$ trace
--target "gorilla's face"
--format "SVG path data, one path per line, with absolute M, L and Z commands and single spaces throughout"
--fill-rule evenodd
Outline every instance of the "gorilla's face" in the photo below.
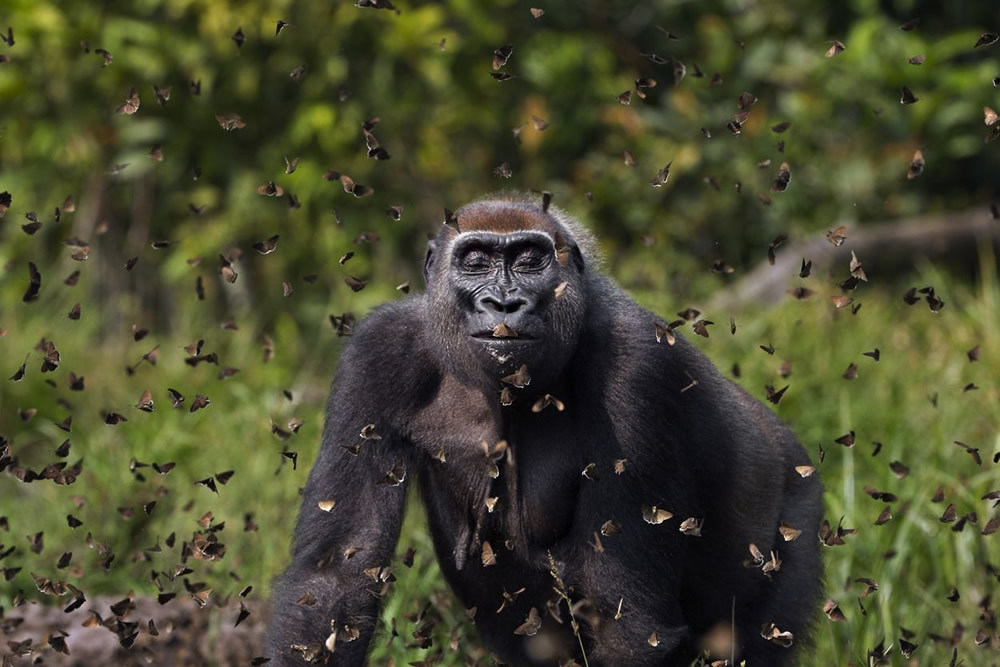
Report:
M 542 232 L 527 231 L 511 234 L 476 232 L 461 235 L 452 247 L 451 270 L 456 299 L 461 312 L 470 345 L 486 367 L 497 364 L 505 370 L 513 360 L 526 364 L 536 361 L 553 342 L 549 310 L 559 283 L 559 264 L 552 239 Z
M 583 305 L 582 282 L 583 259 L 575 245 L 557 246 L 557 241 L 545 230 L 525 229 L 500 233 L 486 230 L 467 231 L 453 236 L 445 253 L 447 259 L 428 276 L 438 349 L 443 352 L 446 367 L 464 380 L 496 390 L 503 388 L 500 379 L 526 366 L 532 385 L 517 393 L 532 395 L 541 392 L 562 372 L 575 350 L 582 322 Z

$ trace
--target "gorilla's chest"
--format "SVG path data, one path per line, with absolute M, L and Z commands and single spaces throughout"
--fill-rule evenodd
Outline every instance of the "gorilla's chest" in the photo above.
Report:
M 506 455 L 496 463 L 497 478 L 493 480 L 490 488 L 502 513 L 492 525 L 498 530 L 505 532 L 504 538 L 524 542 L 528 548 L 548 548 L 566 535 L 571 525 L 576 506 L 582 464 L 576 458 L 574 444 L 579 441 L 572 409 L 559 413 L 552 407 L 547 414 L 532 414 L 530 419 L 511 422 L 503 434 L 510 447 Z
M 576 507 L 582 460 L 576 444 L 579 440 L 574 406 L 567 404 L 562 412 L 550 405 L 536 414 L 529 405 L 501 407 L 498 400 L 445 381 L 433 402 L 419 415 L 411 439 L 427 456 L 421 486 L 439 550 L 457 553 L 456 562 L 481 558 L 485 541 L 499 555 L 533 559 L 564 537 L 570 529 Z

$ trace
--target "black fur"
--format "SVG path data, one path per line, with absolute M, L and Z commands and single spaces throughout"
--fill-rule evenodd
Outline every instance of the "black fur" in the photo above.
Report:
M 789 430 L 762 404 L 722 376 L 703 355 L 679 336 L 674 346 L 656 340 L 653 316 L 596 271 L 592 240 L 581 227 L 553 208 L 547 214 L 528 200 L 502 199 L 473 204 L 458 212 L 459 232 L 445 227 L 430 249 L 426 266 L 429 292 L 378 308 L 360 324 L 344 352 L 329 401 L 322 449 L 309 477 L 295 535 L 293 563 L 276 583 L 270 641 L 276 664 L 300 664 L 304 646 L 332 664 L 363 665 L 377 619 L 379 585 L 362 571 L 390 564 L 398 538 L 408 481 L 418 480 L 442 571 L 464 606 L 477 608 L 475 621 L 489 649 L 512 665 L 554 664 L 584 657 L 554 588 L 563 588 L 573 603 L 589 665 L 688 665 L 705 645 L 706 636 L 736 637 L 735 653 L 751 667 L 793 664 L 795 652 L 762 639 L 761 626 L 772 623 L 803 641 L 819 600 L 821 569 L 816 533 L 822 516 L 821 486 L 815 475 L 804 479 L 794 469 L 810 460 Z M 544 268 L 519 271 L 517 242 L 554 253 Z M 501 321 L 535 342 L 469 338 Z M 773 549 L 781 560 L 781 569 L 768 575 L 750 563 L 751 542 L 767 557 Z M 461 254 L 472 238 L 485 252 L 499 244 L 490 270 Z M 491 231 L 490 217 L 523 217 L 522 232 Z M 527 363 L 532 382 L 522 389 L 499 380 Z M 534 606 L 543 622 L 537 635 L 515 634 Z M 644 505 L 672 511 L 674 517 L 656 526 L 643 520 Z M 690 516 L 703 521 L 701 537 L 681 533 L 679 524 Z M 783 521 L 804 532 L 797 540 L 785 543 L 777 529 Z M 566 408 L 533 409 L 545 393 L 560 399 Z M 398 485 L 377 483 L 402 464 L 406 480 Z M 496 564 L 481 564 L 484 541 L 496 552 Z M 382 439 L 362 440 L 360 430 L 371 423 Z M 332 656 L 323 652 L 333 630 L 338 631 Z M 619 534 L 600 535 L 607 520 L 619 528 Z M 515 401 L 501 406 L 500 392 L 505 386 Z M 498 613 L 506 593 L 523 590 Z M 317 508 L 324 499 L 337 501 L 331 512 Z M 495 512 L 486 511 L 486 498 L 499 498 Z M 361 633 L 347 643 L 345 626 Z M 624 459 L 624 471 L 616 474 L 613 462 Z

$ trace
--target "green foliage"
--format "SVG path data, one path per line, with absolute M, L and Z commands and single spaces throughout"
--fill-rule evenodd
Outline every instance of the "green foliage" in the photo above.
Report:
M 740 268 L 758 261 L 767 242 L 779 233 L 804 236 L 840 221 L 862 222 L 986 204 L 994 193 L 997 152 L 984 149 L 981 107 L 993 103 L 996 62 L 987 48 L 971 48 L 991 17 L 985 8 L 939 8 L 911 32 L 897 29 L 913 9 L 902 1 L 888 14 L 861 2 L 852 11 L 801 9 L 799 3 L 707 4 L 552 2 L 539 20 L 514 3 L 424 3 L 395 12 L 359 10 L 350 4 L 149 1 L 106 10 L 92 3 L 74 4 L 71 21 L 62 2 L 13 3 L 8 17 L 18 41 L 0 70 L 0 98 L 4 103 L 3 151 L 4 187 L 16 195 L 14 215 L 30 210 L 48 213 L 71 192 L 82 202 L 74 230 L 123 254 L 139 254 L 153 238 L 182 241 L 172 255 L 210 253 L 277 232 L 284 236 L 283 253 L 269 263 L 286 272 L 301 266 L 320 272 L 362 230 L 377 231 L 383 241 L 369 264 L 365 252 L 351 268 L 393 284 L 414 276 L 420 257 L 412 249 L 440 220 L 442 211 L 496 188 L 546 189 L 593 224 L 623 277 L 656 259 L 667 268 L 636 280 L 689 296 L 702 296 L 719 284 L 706 268 L 719 257 Z M 27 248 L 58 253 L 61 228 L 49 225 L 31 240 L 7 224 L 4 258 L 22 257 Z M 381 164 L 365 158 L 359 125 L 375 115 L 383 120 L 375 132 L 394 158 Z M 357 201 L 319 176 L 331 167 L 375 188 L 376 196 Z M 778 162 L 791 163 L 793 184 L 765 207 L 754 196 L 768 190 Z M 745 90 L 760 98 L 738 138 L 724 129 Z M 509 41 L 515 51 L 505 70 L 516 78 L 499 83 L 488 77 L 491 50 Z M 272 179 L 297 196 L 303 208 L 291 210 L 278 198 L 263 200 L 253 190 Z M 251 289 L 262 312 L 275 312 L 282 297 L 273 284 L 254 284 Z M 614 99 L 642 75 L 658 83 L 626 108 Z M 190 291 L 174 272 L 156 272 L 151 291 Z M 927 171 L 915 182 L 904 179 L 910 158 L 917 147 L 927 156 Z M 144 103 L 135 116 L 113 114 L 134 85 Z M 233 112 L 248 120 L 245 130 L 221 131 L 214 114 Z M 672 64 L 657 65 L 640 54 L 684 61 L 688 76 L 675 87 Z M 671 181 L 661 189 L 650 188 L 648 179 L 671 160 Z M 172 86 L 171 100 L 161 109 L 151 93 L 151 85 Z M 382 211 L 391 204 L 407 207 L 401 224 L 391 224 Z M 328 289 L 342 301 L 349 296 L 332 266 Z M 654 252 L 633 252 L 640 233 L 659 241 Z M 914 90 L 920 102 L 903 106 L 897 101 L 902 84 Z M 286 176 L 282 156 L 303 158 L 297 173 Z M 848 46 L 835 58 L 822 57 L 834 37 Z M 144 158 L 152 144 L 162 145 L 163 163 Z M 509 182 L 493 174 L 502 161 L 513 166 Z M 90 234 L 97 220 L 111 229 L 100 241 Z M 533 129 L 532 114 L 551 123 L 544 132 Z M 115 60 L 105 68 L 96 48 L 106 48 Z M 121 162 L 130 165 L 116 177 L 103 172 Z M 769 129 L 783 120 L 793 124 L 780 136 Z M 239 50 L 231 37 L 239 27 L 247 37 Z M 201 217 L 191 214 L 189 202 L 208 207 Z M 275 37 L 277 16 L 292 24 Z M 906 58 L 925 54 L 925 65 L 911 66 Z M 332 222 L 335 205 L 345 221 L 342 229 Z M 189 81 L 201 81 L 201 95 L 188 92 Z M 306 69 L 298 82 L 288 75 L 301 65 Z M 626 149 L 638 166 L 623 164 Z M 193 164 L 203 173 L 192 181 Z
M 773 312 L 736 311 L 737 335 L 718 325 L 707 340 L 688 333 L 724 370 L 739 363 L 741 384 L 763 400 L 765 384 L 791 387 L 774 410 L 790 423 L 816 459 L 822 446 L 825 460 L 817 465 L 827 490 L 828 518 L 858 530 L 841 546 L 824 548 L 827 591 L 849 617 L 846 624 L 817 619 L 816 656 L 832 656 L 828 664 L 862 663 L 865 652 L 884 638 L 897 642 L 901 626 L 916 632 L 925 664 L 946 664 L 952 648 L 926 639 L 929 632 L 948 636 L 955 621 L 968 628 L 960 652 L 975 655 L 971 637 L 980 626 L 978 604 L 997 584 L 986 564 L 995 562 L 997 535 L 981 536 L 980 530 L 997 511 L 979 497 L 1000 486 L 992 455 L 1000 449 L 1000 416 L 988 407 L 998 402 L 1000 294 L 994 278 L 974 291 L 930 270 L 918 284 L 933 284 L 947 304 L 941 313 L 903 303 L 898 294 L 868 293 L 857 316 L 822 299 L 789 300 Z M 187 335 L 163 336 L 158 366 L 142 365 L 128 378 L 121 372 L 152 346 L 144 343 L 109 345 L 94 342 L 95 319 L 85 311 L 77 335 L 56 336 L 64 361 L 51 388 L 42 381 L 34 354 L 23 382 L 3 385 L 4 428 L 23 464 L 37 469 L 58 459 L 51 452 L 67 435 L 53 426 L 66 415 L 54 399 L 59 396 L 73 403 L 70 462 L 84 458 L 84 472 L 74 486 L 62 487 L 46 482 L 22 485 L 8 475 L 1 478 L 11 543 L 20 548 L 16 564 L 26 568 L 0 591 L 0 605 L 21 588 L 36 600 L 28 570 L 47 576 L 66 576 L 53 568 L 59 554 L 71 550 L 84 575 L 68 579 L 90 595 L 155 594 L 147 572 L 177 564 L 178 548 L 150 554 L 151 563 L 131 559 L 176 531 L 179 540 L 189 539 L 206 510 L 228 526 L 220 535 L 228 550 L 220 562 L 193 562 L 195 580 L 208 582 L 217 597 L 233 593 L 249 582 L 265 597 L 272 577 L 284 567 L 297 494 L 316 452 L 328 377 L 336 352 L 332 332 L 312 341 L 287 320 L 275 329 L 276 358 L 263 365 L 260 345 L 249 330 L 219 332 L 205 346 L 244 367 L 234 378 L 217 380 L 215 366 L 185 366 Z M 398 580 L 382 614 L 387 626 L 394 618 L 402 638 L 385 647 L 386 634 L 376 641 L 374 659 L 418 660 L 447 645 L 456 629 L 461 654 L 476 654 L 475 632 L 439 575 L 418 502 L 412 502 L 398 553 L 417 548 L 414 568 L 396 565 Z M 5 336 L 5 349 L 26 350 L 52 325 L 34 317 Z M 439 619 L 432 651 L 402 648 L 423 617 Z M 201 411 L 171 410 L 165 392 L 167 386 L 179 389 L 190 401 L 196 391 L 210 396 L 213 404 Z M 86 531 L 118 554 L 108 576 L 97 567 L 97 554 L 82 545 Z M 896 494 L 892 521 L 882 527 L 871 525 L 885 505 L 868 497 L 865 486 Z M 960 517 L 976 511 L 979 521 L 956 534 L 937 518 L 954 501 Z M 178 464 L 165 478 L 141 467 L 142 482 L 128 471 L 131 460 Z M 861 616 L 855 600 L 864 587 L 850 582 L 859 577 L 874 577 L 881 589 L 863 602 L 869 614 Z M 237 473 L 216 495 L 194 481 L 231 468 Z M 295 415 L 306 424 L 285 442 L 271 434 L 271 422 L 283 426 Z M 131 408 L 145 387 L 153 389 L 157 408 L 151 415 Z M 23 536 L 44 530 L 46 548 L 41 555 L 28 554 Z M 84 374 L 86 391 L 68 392 L 64 368 Z M 683 303 L 665 298 L 644 303 L 664 315 L 680 309 Z M 99 411 L 114 408 L 130 420 L 115 427 L 103 424 Z M 41 410 L 29 423 L 14 421 L 17 409 L 33 405 Z M 979 467 L 953 440 L 980 448 L 984 464 Z M 850 430 L 856 431 L 857 446 L 848 450 L 833 441 Z M 286 446 L 300 457 L 297 471 L 279 455 Z M 887 464 L 898 459 L 911 469 L 899 480 Z M 850 362 L 860 366 L 855 381 L 840 378 Z M 65 525 L 68 512 L 85 521 L 75 532 Z M 978 344 L 982 360 L 970 364 L 966 352 Z M 243 532 L 247 511 L 261 529 Z M 943 504 L 930 502 L 939 485 L 946 491 Z M 957 604 L 946 600 L 953 585 L 963 594 Z M 158 504 L 148 517 L 140 507 L 153 499 Z M 132 508 L 134 517 L 124 520 L 115 509 Z M 83 494 L 86 503 L 78 510 L 70 496 Z M 881 361 L 861 356 L 878 346 Z M 786 360 L 792 372 L 786 380 L 778 372 Z M 875 457 L 872 441 L 884 443 Z M 773 357 L 758 348 L 773 345 Z M 279 392 L 289 387 L 291 403 Z

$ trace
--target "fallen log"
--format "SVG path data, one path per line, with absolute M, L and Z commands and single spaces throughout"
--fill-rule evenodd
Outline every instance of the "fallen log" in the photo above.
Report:
M 981 244 L 991 244 L 995 255 L 1000 255 L 1000 220 L 994 218 L 990 210 L 984 207 L 959 213 L 938 214 L 862 226 L 846 225 L 845 239 L 841 247 L 834 246 L 824 234 L 787 243 L 776 249 L 775 265 L 764 262 L 714 296 L 710 302 L 710 310 L 723 310 L 755 305 L 770 307 L 787 298 L 786 291 L 791 287 L 802 283 L 798 277 L 802 260 L 812 261 L 812 276 L 824 276 L 832 272 L 837 282 L 848 277 L 852 250 L 858 257 L 870 279 L 893 277 L 914 270 L 921 258 L 937 263 L 961 262 L 969 268 L 976 264 Z

